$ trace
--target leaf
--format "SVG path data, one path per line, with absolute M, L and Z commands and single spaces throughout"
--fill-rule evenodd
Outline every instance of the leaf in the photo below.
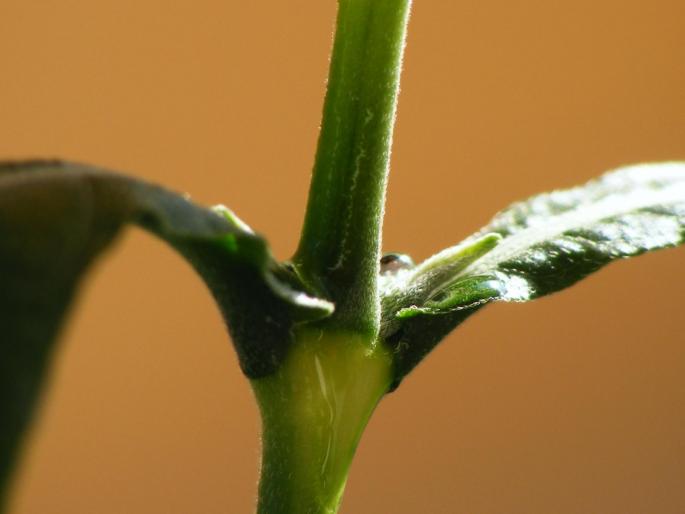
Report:
M 630 166 L 609 173 L 582 186 L 543 194 L 515 204 L 496 215 L 487 226 L 453 250 L 447 249 L 425 262 L 434 264 L 437 256 L 468 251 L 476 257 L 463 266 L 437 265 L 443 274 L 440 282 L 420 297 L 407 295 L 400 277 L 384 289 L 384 313 L 385 335 L 398 352 L 396 370 L 398 382 L 450 331 L 478 308 L 492 301 L 528 301 L 566 288 L 614 260 L 636 256 L 646 252 L 680 245 L 685 239 L 685 163 L 671 162 Z M 421 276 L 423 263 L 410 273 Z
M 244 372 L 252 378 L 272 373 L 287 351 L 292 324 L 331 315 L 333 305 L 306 292 L 297 278 L 287 267 L 274 261 L 265 241 L 225 208 L 213 210 L 197 206 L 184 197 L 142 181 L 86 166 L 55 161 L 0 163 L 0 483 L 4 482 L 16 454 L 16 445 L 29 419 L 54 347 L 53 342 L 83 274 L 92 262 L 114 239 L 124 223 L 134 223 L 161 237 L 188 258 L 205 280 L 216 299 L 227 322 Z

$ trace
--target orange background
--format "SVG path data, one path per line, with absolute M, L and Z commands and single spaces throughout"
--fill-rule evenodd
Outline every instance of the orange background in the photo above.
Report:
M 528 305 L 493 305 L 468 321 L 379 407 L 361 444 L 348 487 L 342 513 L 605 514 L 685 513 L 685 347 L 682 333 L 685 250 L 679 248 L 613 266 L 566 292 Z M 203 204 L 226 203 L 270 240 L 277 256 L 285 258 L 294 249 L 302 219 L 321 107 L 335 8 L 334 0 L 245 1 L 217 0 L 0 0 L 0 157 L 59 156 L 127 171 L 191 194 Z M 385 225 L 385 247 L 422 258 L 467 236 L 507 203 L 545 189 L 575 185 L 611 167 L 638 161 L 685 159 L 685 3 L 681 0 L 416 1 L 410 30 Z M 247 514 L 253 510 L 258 468 L 258 413 L 212 301 L 187 264 L 157 241 L 140 231 L 130 231 L 92 273 L 62 340 L 50 390 L 25 463 L 11 514 Z

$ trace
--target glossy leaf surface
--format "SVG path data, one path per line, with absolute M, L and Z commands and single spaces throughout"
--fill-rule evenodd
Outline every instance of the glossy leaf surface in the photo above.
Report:
M 524 302 L 564 289 L 614 260 L 636 256 L 649 251 L 676 246 L 685 241 L 685 163 L 674 162 L 631 166 L 614 171 L 579 187 L 542 194 L 514 204 L 498 214 L 482 230 L 453 249 L 443 251 L 412 270 L 401 273 L 387 281 L 384 290 L 384 334 L 397 350 L 397 380 L 401 380 L 446 334 L 478 308 L 492 301 Z M 416 284 L 427 284 L 418 296 Z

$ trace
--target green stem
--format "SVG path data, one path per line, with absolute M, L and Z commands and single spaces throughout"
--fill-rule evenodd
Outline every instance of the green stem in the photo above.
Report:
M 328 296 L 337 306 L 331 322 L 339 328 L 366 334 L 373 340 L 378 331 L 379 319 L 377 280 L 382 218 L 405 35 L 411 0 L 339 0 L 337 27 L 321 129 L 301 241 L 294 260 L 304 278 L 313 286 Z
M 259 496 L 258 514 L 335 514 L 338 509 L 355 449 L 368 420 L 381 397 L 387 392 L 391 379 L 391 356 L 381 345 L 370 351 L 367 342 L 357 336 L 345 334 L 327 334 L 315 328 L 300 332 L 285 361 L 275 374 L 251 382 L 262 413 L 263 431 L 263 452 Z
M 299 326 L 284 361 L 273 374 L 252 381 L 263 421 L 263 454 L 257 514 L 336 514 L 357 444 L 372 412 L 392 381 L 392 357 L 384 346 L 376 343 L 381 319 L 377 283 L 383 208 L 405 35 L 411 0 L 339 0 L 338 20 L 321 131 L 301 241 L 293 261 L 302 279 L 335 303 L 335 314 L 317 326 Z

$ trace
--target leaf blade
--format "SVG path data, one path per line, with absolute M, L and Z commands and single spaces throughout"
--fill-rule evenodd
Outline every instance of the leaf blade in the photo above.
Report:
M 502 237 L 501 245 L 459 273 L 463 277 L 493 273 L 500 284 L 501 291 L 495 300 L 506 301 L 527 301 L 564 289 L 615 260 L 640 255 L 646 252 L 680 245 L 685 239 L 685 163 L 665 163 L 650 165 L 636 165 L 611 172 L 583 186 L 536 196 L 514 205 L 498 214 L 482 231 L 499 233 Z
M 0 504 L 6 491 L 4 487 L 17 454 L 17 445 L 30 419 L 62 322 L 77 291 L 83 275 L 98 256 L 113 242 L 125 224 L 136 224 L 165 240 L 186 257 L 205 280 L 218 303 L 228 325 L 244 372 L 250 376 L 269 374 L 287 352 L 292 323 L 328 316 L 333 309 L 331 302 L 308 295 L 295 279 L 285 283 L 283 267 L 272 259 L 267 242 L 247 227 L 191 202 L 186 197 L 136 179 L 88 166 L 57 161 L 0 163 Z M 281 313 L 279 318 L 264 322 L 272 310 Z
M 617 259 L 633 257 L 650 251 L 677 246 L 685 242 L 685 162 L 667 162 L 629 166 L 612 171 L 582 186 L 542 194 L 514 204 L 496 215 L 490 223 L 454 248 L 474 248 L 478 257 L 457 270 L 443 288 L 438 287 L 431 294 L 407 303 L 407 293 L 389 288 L 384 291 L 384 326 L 387 330 L 383 335 L 395 353 L 395 387 L 453 329 L 483 306 L 494 301 L 524 302 L 562 290 Z M 490 234 L 497 234 L 500 240 L 489 247 L 481 242 Z

